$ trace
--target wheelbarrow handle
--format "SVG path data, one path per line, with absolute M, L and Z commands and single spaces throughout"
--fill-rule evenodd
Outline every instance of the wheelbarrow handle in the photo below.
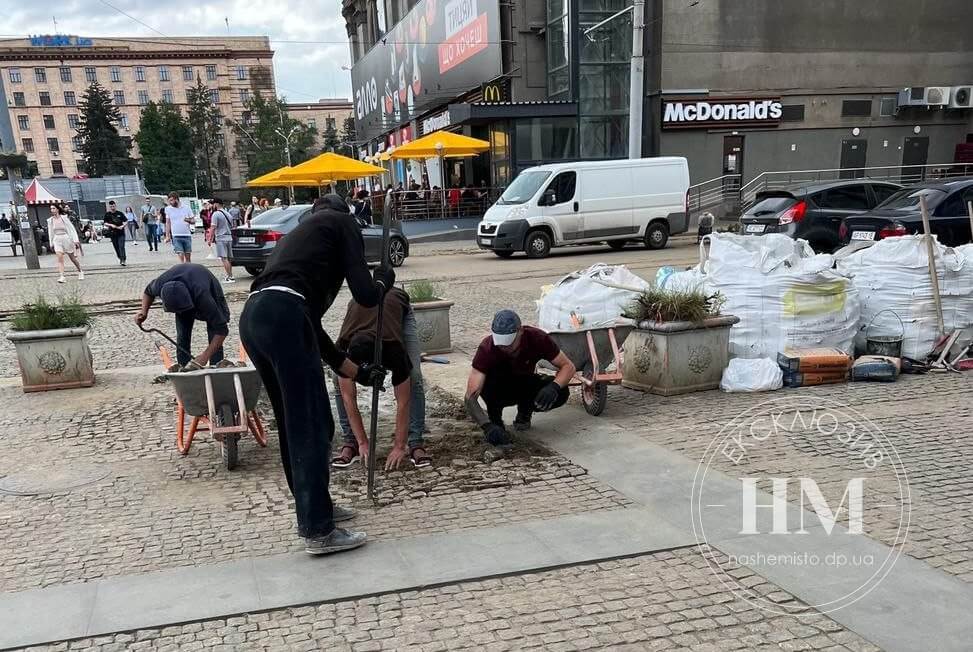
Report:
M 159 335 L 171 343 L 179 351 L 189 356 L 191 359 L 195 357 L 192 353 L 181 346 L 174 340 L 165 333 L 155 328 L 146 328 L 140 323 L 136 324 L 142 332 L 153 334 L 157 334 Z

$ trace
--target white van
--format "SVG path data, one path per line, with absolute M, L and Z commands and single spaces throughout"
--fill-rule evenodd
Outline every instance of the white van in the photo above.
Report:
M 662 249 L 671 235 L 688 231 L 687 206 L 689 179 L 687 159 L 680 157 L 657 157 L 652 158 L 563 163 L 538 166 L 522 171 L 492 207 L 488 209 L 478 227 L 476 239 L 479 248 L 492 250 L 498 257 L 506 258 L 521 250 L 534 259 L 545 257 L 553 246 L 607 242 L 613 249 L 621 249 L 629 241 L 641 241 L 649 249 Z

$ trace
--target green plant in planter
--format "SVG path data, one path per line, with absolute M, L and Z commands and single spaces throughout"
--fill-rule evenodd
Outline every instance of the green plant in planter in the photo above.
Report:
M 430 281 L 424 280 L 418 280 L 409 284 L 408 289 L 408 293 L 411 303 L 416 304 L 442 300 L 438 295 L 438 287 Z
M 22 331 L 47 330 L 85 327 L 91 324 L 91 317 L 87 310 L 76 297 L 70 298 L 62 297 L 57 304 L 48 303 L 44 297 L 39 297 L 32 303 L 24 304 L 19 312 L 14 315 L 11 320 L 11 331 Z
M 677 291 L 652 288 L 641 293 L 625 311 L 624 316 L 640 322 L 644 321 L 667 322 L 683 321 L 697 323 L 709 318 L 718 316 L 726 298 L 720 293 L 709 295 L 700 289 L 682 290 Z

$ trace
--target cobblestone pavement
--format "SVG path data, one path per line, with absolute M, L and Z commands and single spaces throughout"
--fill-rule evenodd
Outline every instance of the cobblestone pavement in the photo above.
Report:
M 770 615 L 735 597 L 714 581 L 700 555 L 691 548 L 633 558 L 530 574 L 456 584 L 419 591 L 402 592 L 343 602 L 302 607 L 76 641 L 32 650 L 177 650 L 187 652 L 194 650 L 326 650 L 356 652 L 387 650 L 483 650 L 489 652 L 532 649 L 556 651 L 599 649 L 626 650 L 852 650 L 865 651 L 878 649 L 827 617 L 813 611 L 787 616 Z M 738 570 L 741 580 L 779 603 L 800 604 L 793 597 L 745 569 Z

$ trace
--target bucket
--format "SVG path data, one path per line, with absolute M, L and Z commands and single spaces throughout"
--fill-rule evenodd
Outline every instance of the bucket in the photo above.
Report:
M 892 309 L 886 309 L 875 314 L 865 329 L 866 347 L 866 354 L 871 355 L 887 356 L 896 358 L 900 358 L 904 336 L 904 325 L 900 317 Z M 876 318 L 883 313 L 891 313 L 898 320 L 900 327 L 900 334 L 897 336 L 874 336 L 869 334 L 869 330 L 872 326 Z

